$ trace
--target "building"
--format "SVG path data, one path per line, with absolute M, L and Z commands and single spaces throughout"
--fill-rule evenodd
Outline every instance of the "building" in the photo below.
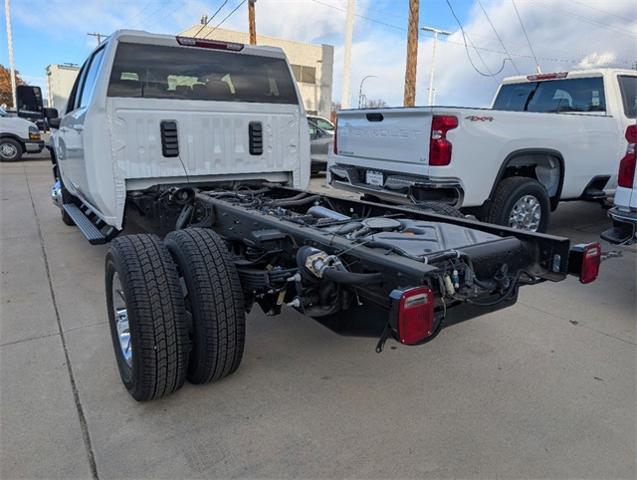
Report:
M 279 47 L 285 52 L 291 65 L 306 109 L 308 113 L 317 114 L 329 118 L 332 106 L 332 85 L 334 48 L 330 45 L 309 44 L 265 36 L 257 35 L 257 44 Z M 249 33 L 222 29 L 214 29 L 210 27 L 202 27 L 202 24 L 196 24 L 179 34 L 188 37 L 198 37 L 245 44 L 249 43 Z
M 61 112 L 65 108 L 69 95 L 79 71 L 79 66 L 72 64 L 55 64 L 46 66 L 46 72 L 48 95 L 48 108 L 55 108 Z

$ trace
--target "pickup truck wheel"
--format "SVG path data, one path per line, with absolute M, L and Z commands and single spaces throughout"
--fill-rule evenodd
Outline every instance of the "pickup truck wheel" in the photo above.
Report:
M 185 309 L 176 267 L 168 251 L 156 235 L 125 235 L 113 241 L 106 257 L 106 296 L 112 341 L 120 375 L 125 387 L 136 400 L 143 401 L 160 398 L 178 390 L 185 381 L 189 349 L 189 343 Z
M 229 256 L 227 247 L 223 240 L 213 231 L 200 228 L 188 228 L 172 232 L 165 239 L 165 243 L 177 264 L 187 289 L 186 300 L 186 307 L 192 318 L 191 335 L 193 346 L 190 356 L 187 378 L 191 383 L 200 384 L 214 382 L 234 372 L 238 367 L 243 356 L 245 337 L 245 306 L 240 282 L 237 270 Z
M 550 201 L 547 191 L 537 180 L 526 177 L 509 177 L 501 181 L 497 187 L 493 201 L 485 217 L 487 222 L 535 232 L 546 232 L 548 225 L 548 220 L 550 209 Z
M 427 211 L 437 214 L 460 218 L 465 218 L 465 215 L 458 209 L 450 205 L 441 202 L 425 201 L 415 203 L 415 207 L 420 210 Z
M 5 162 L 10 162 L 19 161 L 22 156 L 22 145 L 18 141 L 11 138 L 4 138 L 0 140 L 0 161 Z

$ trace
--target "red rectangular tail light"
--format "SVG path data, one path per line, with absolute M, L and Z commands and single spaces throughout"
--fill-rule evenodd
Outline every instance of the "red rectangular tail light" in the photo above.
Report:
M 434 328 L 434 296 L 432 290 L 426 287 L 417 287 L 406 290 L 395 290 L 391 292 L 390 297 L 393 301 L 393 311 L 394 319 L 399 341 L 404 344 L 411 345 L 418 344 L 433 334 Z
M 570 251 L 569 260 L 569 273 L 579 275 L 580 282 L 584 284 L 593 282 L 598 276 L 601 260 L 601 245 L 597 242 L 587 244 L 579 244 L 572 247 Z
M 628 143 L 628 144 L 625 156 L 621 159 L 618 174 L 618 186 L 625 188 L 633 188 L 634 184 L 635 172 L 637 160 L 636 148 L 637 138 L 637 125 L 631 125 L 626 128 L 625 137 Z
M 440 116 L 436 115 L 432 117 L 431 133 L 429 155 L 429 165 L 434 166 L 442 166 L 449 165 L 451 161 L 452 151 L 452 144 L 447 140 L 446 135 L 448 131 L 457 128 L 458 124 L 458 119 L 454 116 Z

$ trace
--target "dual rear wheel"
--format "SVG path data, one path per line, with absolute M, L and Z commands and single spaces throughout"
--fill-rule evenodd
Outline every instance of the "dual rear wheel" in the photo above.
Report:
M 142 401 L 160 398 L 178 390 L 187 378 L 191 383 L 202 384 L 216 381 L 236 371 L 242 359 L 245 337 L 245 308 L 238 274 L 223 240 L 211 230 L 194 228 L 171 232 L 163 242 L 156 236 L 144 234 L 124 236 L 113 241 L 106 257 L 106 295 L 112 341 L 121 378 L 129 393 L 137 400 Z

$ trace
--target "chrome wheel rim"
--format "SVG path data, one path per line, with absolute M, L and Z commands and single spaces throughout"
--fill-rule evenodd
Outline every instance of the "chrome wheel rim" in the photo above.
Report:
M 541 206 L 539 200 L 534 195 L 525 195 L 519 199 L 512 208 L 509 220 L 509 226 L 515 228 L 536 232 L 539 228 L 541 219 Z
M 3 143 L 0 147 L 0 152 L 4 158 L 13 158 L 16 156 L 17 152 L 16 146 L 10 143 Z
M 120 349 L 123 357 L 127 365 L 131 368 L 133 355 L 127 306 L 123 289 L 117 272 L 115 272 L 113 277 L 112 288 L 113 310 Z

